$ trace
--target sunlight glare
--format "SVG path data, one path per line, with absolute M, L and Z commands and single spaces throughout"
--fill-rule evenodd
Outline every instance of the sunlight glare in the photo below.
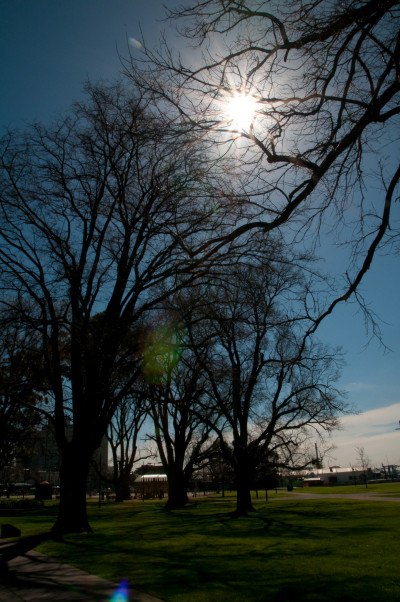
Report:
M 226 106 L 225 110 L 227 115 L 227 120 L 232 129 L 242 131 L 248 131 L 256 115 L 257 101 L 253 96 L 244 92 L 240 92 L 231 96 L 226 102 Z

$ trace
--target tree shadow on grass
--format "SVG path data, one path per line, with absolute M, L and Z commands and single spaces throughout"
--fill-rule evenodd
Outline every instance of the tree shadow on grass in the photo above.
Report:
M 246 553 L 245 563 L 241 553 L 229 551 L 228 561 L 222 561 L 211 554 L 198 554 L 190 556 L 175 555 L 169 562 L 158 562 L 152 571 L 152 584 L 156 585 L 155 594 L 168 599 L 173 598 L 181 600 L 208 600 L 226 602 L 240 601 L 253 602 L 264 602 L 268 600 L 311 602 L 356 602 L 382 602 L 397 602 L 400 594 L 400 585 L 395 583 L 381 583 L 376 578 L 363 575 L 361 580 L 345 574 L 320 574 L 314 571 L 304 572 L 288 561 L 288 557 L 282 557 L 282 567 L 278 570 L 270 565 L 270 558 L 256 558 Z M 146 582 L 143 574 L 137 586 L 148 591 L 151 584 Z
M 133 513 L 129 525 L 125 519 L 115 522 L 115 529 L 86 538 L 79 536 L 70 539 L 66 544 L 76 550 L 76 558 L 86 562 L 87 571 L 92 557 L 94 566 L 106 567 L 108 561 L 118 573 L 114 578 L 125 577 L 136 587 L 165 599 L 220 602 L 230 601 L 263 602 L 267 600 L 310 602 L 362 601 L 393 602 L 400 599 L 400 583 L 389 579 L 383 560 L 372 565 L 375 577 L 371 578 L 370 568 L 357 564 L 357 559 L 352 558 L 349 539 L 362 534 L 366 541 L 365 525 L 352 520 L 346 514 L 347 505 L 292 502 L 288 505 L 268 506 L 243 518 L 232 519 L 230 503 L 215 513 L 200 506 L 188 510 L 168 511 L 161 507 L 151 509 L 148 519 L 143 511 Z M 381 531 L 385 527 L 381 521 L 371 521 L 367 529 Z

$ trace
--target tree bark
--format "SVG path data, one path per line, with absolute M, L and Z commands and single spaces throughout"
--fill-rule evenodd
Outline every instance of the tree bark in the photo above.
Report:
M 167 472 L 168 484 L 168 500 L 166 504 L 166 508 L 171 510 L 176 509 L 182 508 L 188 503 L 187 488 L 187 484 L 184 472 L 176 469 L 176 468 Z
M 70 446 L 63 455 L 60 470 L 60 502 L 58 516 L 56 521 L 52 528 L 52 531 L 61 535 L 69 533 L 92 532 L 91 528 L 88 521 L 86 503 L 87 478 L 89 470 L 90 458 L 85 458 L 81 450 L 75 447 Z
M 116 501 L 121 502 L 125 500 L 131 500 L 130 485 L 130 466 L 128 471 L 122 470 L 118 478 L 115 482 Z
M 251 481 L 249 476 L 251 472 L 246 464 L 241 464 L 237 466 L 235 471 L 237 491 L 237 502 L 236 509 L 234 513 L 235 516 L 247 516 L 249 512 L 255 511 L 253 506 L 252 506 L 250 489 Z

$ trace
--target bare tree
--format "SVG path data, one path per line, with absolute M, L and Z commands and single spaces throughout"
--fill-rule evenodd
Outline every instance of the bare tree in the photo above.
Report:
M 213 424 L 224 460 L 233 468 L 237 490 L 237 514 L 245 515 L 252 509 L 250 490 L 256 480 L 257 471 L 266 466 L 300 468 L 312 462 L 313 456 L 305 451 L 310 435 L 328 433 L 337 426 L 338 418 L 347 407 L 334 385 L 340 366 L 340 355 L 307 336 L 307 321 L 306 300 L 308 287 L 288 257 L 281 257 L 278 244 L 274 254 L 270 245 L 268 263 L 243 262 L 224 272 L 224 277 L 219 284 L 196 293 L 202 302 L 199 308 L 198 328 L 203 332 L 204 347 L 199 343 L 193 345 L 200 365 L 205 372 L 209 381 L 207 407 L 213 407 L 223 420 Z
M 137 463 L 154 456 L 151 452 L 138 453 L 138 439 L 143 425 L 148 414 L 148 409 L 143 400 L 127 398 L 121 402 L 116 411 L 110 424 L 107 437 L 111 450 L 113 462 L 113 475 L 112 482 L 114 486 L 116 495 L 116 501 L 120 502 L 131 499 L 130 490 L 130 483 L 134 465 Z
M 214 408 L 206 408 L 201 402 L 205 394 L 204 374 L 192 352 L 186 348 L 178 365 L 173 369 L 164 383 L 151 384 L 149 394 L 150 414 L 154 422 L 155 434 L 149 437 L 156 442 L 158 451 L 168 480 L 168 495 L 167 508 L 172 509 L 184 507 L 188 500 L 187 491 L 190 479 L 196 470 L 201 470 L 209 461 L 215 450 L 215 441 L 211 434 L 211 426 L 216 420 L 216 412 Z M 158 355 L 158 364 L 161 360 L 161 355 L 165 358 L 165 349 L 160 349 L 159 343 L 156 343 Z M 171 362 L 167 361 L 169 372 Z
M 180 126 L 191 130 L 214 144 L 214 154 L 221 156 L 221 168 L 246 185 L 236 190 L 236 198 L 246 199 L 242 223 L 206 242 L 214 251 L 255 229 L 283 231 L 287 240 L 315 246 L 321 242 L 338 255 L 332 262 L 337 268 L 338 283 L 336 290 L 315 320 L 314 329 L 337 304 L 355 295 L 368 317 L 372 317 L 357 290 L 377 250 L 398 240 L 398 212 L 395 206 L 400 177 L 399 153 L 400 33 L 398 0 L 320 0 L 279 2 L 274 0 L 198 0 L 169 13 L 181 26 L 181 32 L 200 50 L 190 52 L 190 63 L 163 43 L 159 50 L 145 50 L 138 61 L 134 53 L 125 61 L 126 73 L 161 104 L 181 116 Z
M 54 529 L 61 532 L 90 530 L 86 512 L 86 482 L 91 455 L 98 448 L 117 407 L 129 392 L 139 375 L 142 353 L 139 340 L 132 340 L 132 325 L 139 323 L 169 295 L 195 278 L 198 259 L 192 261 L 188 249 L 217 227 L 205 209 L 210 193 L 202 177 L 203 156 L 192 146 L 176 145 L 169 137 L 167 124 L 157 119 L 141 97 L 127 92 L 123 85 L 95 86 L 87 84 L 87 101 L 75 105 L 70 115 L 49 128 L 36 124 L 23 133 L 9 132 L 1 142 L 0 154 L 1 212 L 0 220 L 1 308 L 20 328 L 39 337 L 46 374 L 52 394 L 48 415 L 53 424 L 61 454 L 59 514 Z M 128 365 L 130 374 L 117 389 L 115 376 Z M 72 439 L 66 434 L 67 419 L 72 419 Z
M 355 449 L 357 453 L 358 464 L 362 469 L 364 473 L 364 478 L 366 489 L 368 486 L 368 469 L 370 466 L 370 460 L 368 456 L 365 451 L 364 447 L 360 446 L 362 447 L 356 447 Z

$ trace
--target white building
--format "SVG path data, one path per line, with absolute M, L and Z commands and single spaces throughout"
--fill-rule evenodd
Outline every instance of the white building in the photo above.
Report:
M 331 485 L 340 485 L 361 484 L 365 483 L 365 480 L 373 477 L 371 469 L 366 470 L 360 467 L 338 467 L 334 467 L 301 471 L 295 475 L 296 477 L 302 479 L 304 486 Z

